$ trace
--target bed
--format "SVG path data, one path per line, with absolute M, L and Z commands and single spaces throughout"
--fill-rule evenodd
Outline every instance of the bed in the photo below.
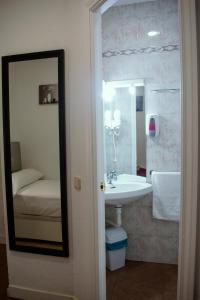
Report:
M 32 239 L 56 242 L 62 242 L 62 233 L 61 210 L 60 184 L 59 180 L 46 179 L 40 171 L 31 168 L 25 169 L 21 169 L 21 159 L 20 146 L 18 142 L 11 143 L 12 169 L 12 180 L 13 198 L 15 222 L 15 236 L 19 239 Z

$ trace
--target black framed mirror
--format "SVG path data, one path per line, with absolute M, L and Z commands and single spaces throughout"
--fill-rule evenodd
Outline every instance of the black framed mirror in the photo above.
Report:
M 10 250 L 42 254 L 69 257 L 67 207 L 66 148 L 65 119 L 64 50 L 53 50 L 41 52 L 13 55 L 2 57 L 2 86 L 4 147 L 5 177 L 9 239 Z

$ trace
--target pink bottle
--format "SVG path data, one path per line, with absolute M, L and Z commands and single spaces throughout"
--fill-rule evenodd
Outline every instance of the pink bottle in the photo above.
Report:
M 151 117 L 149 121 L 149 136 L 151 137 L 155 137 L 156 133 L 155 119 Z

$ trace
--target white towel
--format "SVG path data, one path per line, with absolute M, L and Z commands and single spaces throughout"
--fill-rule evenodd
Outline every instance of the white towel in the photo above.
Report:
M 180 177 L 180 172 L 152 172 L 152 176 L 153 198 L 153 217 L 158 219 L 174 221 L 179 221 L 180 215 L 180 181 L 181 175 Z

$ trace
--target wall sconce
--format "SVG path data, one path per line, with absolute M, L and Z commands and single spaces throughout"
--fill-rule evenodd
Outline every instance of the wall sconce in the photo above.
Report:
M 108 129 L 114 130 L 115 129 L 119 129 L 121 122 L 121 114 L 119 110 L 117 108 L 114 112 L 113 117 L 112 118 L 112 114 L 111 110 L 106 110 L 105 113 L 105 119 L 104 117 L 105 123 L 105 127 Z

